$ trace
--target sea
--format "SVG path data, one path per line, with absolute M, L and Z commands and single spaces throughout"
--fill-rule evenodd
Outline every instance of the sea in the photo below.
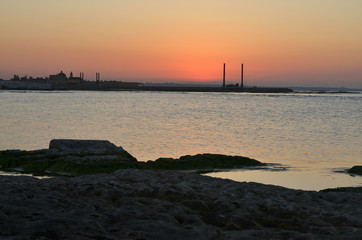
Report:
M 362 186 L 362 177 L 348 174 L 344 170 L 356 165 L 362 165 L 362 92 L 342 93 L 314 93 L 309 92 L 287 93 L 219 93 L 190 92 L 100 91 L 40 91 L 0 90 L 0 150 L 14 149 L 31 150 L 47 148 L 51 139 L 95 139 L 108 140 L 126 150 L 140 161 L 154 160 L 161 157 L 179 158 L 180 156 L 207 153 L 247 156 L 268 164 L 267 167 L 216 172 L 205 175 L 238 181 L 255 182 L 282 186 L 295 189 L 312 190 L 349 186 Z

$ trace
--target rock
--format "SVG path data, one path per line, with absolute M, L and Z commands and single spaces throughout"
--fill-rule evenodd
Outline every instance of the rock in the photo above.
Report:
M 118 169 L 131 168 L 137 168 L 137 160 L 121 147 L 118 147 L 108 141 L 94 140 L 73 140 L 55 139 L 50 142 L 49 149 L 30 151 L 0 151 L 0 169 L 6 171 L 13 171 L 20 168 L 22 173 L 28 173 L 36 175 L 57 176 L 57 175 L 70 176 L 74 176 L 86 174 L 105 173 L 111 173 Z
M 233 169 L 249 167 L 254 166 L 264 166 L 265 164 L 253 159 L 247 157 L 237 156 L 232 156 L 217 154 L 207 154 L 199 154 L 191 156 L 189 155 L 183 156 L 178 159 L 168 158 L 160 158 L 155 161 L 148 161 L 146 168 L 149 169 L 179 170 L 195 170 L 204 172 L 208 172 L 214 171 L 220 169 Z
M 362 193 L 362 187 L 339 187 L 337 188 L 330 188 L 321 190 L 321 192 L 357 192 Z
M 56 150 L 70 154 L 71 153 L 81 154 L 79 153 L 97 154 L 122 152 L 125 150 L 121 147 L 118 147 L 112 143 L 106 140 L 83 140 L 63 139 L 54 139 L 50 141 L 49 148 L 51 150 L 55 149 Z
M 356 166 L 352 167 L 352 168 L 348 170 L 348 173 L 353 174 L 362 175 L 362 166 Z
M 362 216 L 361 193 L 318 192 L 295 190 L 274 186 L 254 183 L 236 182 L 177 171 L 162 171 L 128 169 L 117 171 L 111 174 L 101 174 L 82 176 L 73 178 L 57 177 L 42 179 L 30 177 L 0 176 L 0 235 L 0 239 L 171 239 L 326 239 L 358 239 L 362 231 Z
M 192 156 L 188 155 L 180 157 L 179 159 L 165 158 L 161 158 L 154 161 L 140 162 L 121 147 L 119 147 L 105 140 L 83 140 L 61 139 L 55 139 L 50 142 L 48 149 L 30 151 L 10 150 L 0 151 L 0 169 L 4 171 L 14 171 L 18 170 L 23 173 L 28 173 L 36 175 L 55 176 L 75 176 L 87 174 L 106 173 L 110 173 L 118 169 L 132 168 L 137 169 L 170 170 L 193 171 L 199 173 L 210 172 L 222 169 L 233 169 L 257 166 L 264 166 L 265 164 L 250 158 L 239 156 L 230 156 L 218 154 L 199 154 Z

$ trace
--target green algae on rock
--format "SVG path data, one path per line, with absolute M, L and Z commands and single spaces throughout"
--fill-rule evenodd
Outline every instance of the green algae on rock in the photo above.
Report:
M 356 166 L 355 166 L 349 169 L 348 172 L 348 173 L 353 174 L 362 175 L 362 166 L 358 165 Z
M 121 147 L 118 147 L 108 141 L 102 140 L 80 140 L 56 139 L 51 141 L 49 149 L 30 151 L 10 150 L 0 151 L 0 170 L 5 171 L 11 171 L 31 174 L 41 176 L 55 176 L 59 175 L 70 176 L 74 176 L 101 173 L 111 173 L 119 169 L 142 169 L 165 170 L 189 170 L 197 172 L 210 172 L 222 169 L 234 169 L 255 166 L 263 166 L 264 164 L 256 160 L 240 156 L 230 156 L 218 154 L 199 154 L 192 156 L 188 155 L 180 157 L 179 159 L 165 158 L 160 158 L 155 161 L 140 162 Z
M 234 169 L 255 166 L 261 166 L 266 165 L 254 159 L 246 157 L 240 156 L 232 156 L 217 154 L 211 154 L 207 153 L 205 154 L 189 155 L 183 156 L 178 159 L 168 158 L 160 158 L 154 161 L 149 161 L 144 164 L 144 168 L 151 169 L 174 170 L 193 170 L 206 172 L 210 172 L 214 171 L 218 169 Z
M 10 150 L 0 151 L 0 169 L 4 171 L 11 171 L 34 174 L 35 175 L 46 175 L 51 176 L 62 175 L 73 176 L 100 173 L 111 173 L 119 169 L 132 168 L 136 168 L 137 160 L 121 147 L 118 147 L 106 140 L 82 140 L 60 139 L 55 139 L 50 142 L 49 149 L 30 151 Z
M 51 176 L 64 175 L 74 176 L 87 174 L 104 173 L 111 173 L 119 169 L 132 168 L 136 168 L 137 160 L 126 151 L 113 154 L 112 153 L 102 154 L 72 154 L 66 155 L 50 154 L 45 150 L 38 150 L 34 151 L 0 151 L 0 169 L 4 171 L 12 171 L 32 174 L 40 176 L 45 175 Z

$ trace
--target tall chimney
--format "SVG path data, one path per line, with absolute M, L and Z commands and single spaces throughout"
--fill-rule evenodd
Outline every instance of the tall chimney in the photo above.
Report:
M 100 83 L 100 73 L 97 72 L 96 75 L 96 82 L 99 83 Z
M 241 64 L 241 85 L 240 85 L 242 89 L 244 87 L 243 82 L 243 64 Z
M 223 88 L 225 88 L 225 62 L 223 65 Z

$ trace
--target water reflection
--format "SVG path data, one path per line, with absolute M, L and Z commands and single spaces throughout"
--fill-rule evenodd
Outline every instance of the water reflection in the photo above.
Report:
M 342 172 L 337 172 L 336 169 L 315 169 L 289 168 L 283 171 L 267 170 L 260 169 L 250 170 L 243 170 L 223 172 L 219 172 L 204 174 L 205 175 L 213 177 L 229 179 L 241 182 L 257 182 L 261 183 L 281 186 L 294 189 L 311 190 L 315 190 L 317 191 L 328 188 L 358 186 L 362 186 L 362 176 L 356 176 L 354 177 L 345 173 L 343 169 L 337 169 Z
M 31 174 L 26 174 L 14 172 L 8 172 L 0 171 L 0 176 L 26 176 L 35 177 L 40 179 L 51 178 L 48 176 L 35 176 Z
M 243 181 L 256 181 L 281 185 L 289 187 L 292 182 L 296 184 L 295 188 L 302 188 L 302 182 L 306 182 L 305 187 L 310 188 L 320 182 L 322 188 L 329 184 L 323 182 L 333 182 L 334 186 L 339 186 L 339 182 L 346 182 L 340 177 L 331 177 L 322 169 L 346 168 L 361 164 L 362 148 L 362 95 L 358 94 L 339 95 L 257 94 L 202 93 L 132 92 L 85 92 L 79 91 L 57 92 L 25 92 L 3 91 L 0 95 L 1 108 L 0 121 L 0 149 L 15 149 L 30 150 L 47 148 L 50 140 L 56 138 L 85 139 L 97 139 L 108 140 L 123 147 L 140 161 L 154 160 L 160 157 L 168 157 L 179 158 L 180 156 L 207 153 L 247 156 L 266 163 L 274 162 L 291 165 L 297 169 L 308 167 L 312 169 L 302 173 L 290 170 L 285 172 L 251 171 L 250 177 L 246 178 L 249 172 L 242 171 Z M 317 177 L 326 176 L 326 181 Z

